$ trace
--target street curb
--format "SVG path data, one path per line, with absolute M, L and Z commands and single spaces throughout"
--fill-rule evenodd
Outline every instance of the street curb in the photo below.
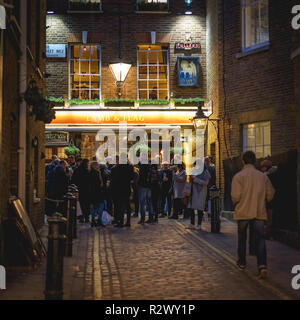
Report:
M 184 224 L 177 221 L 175 221 L 176 224 L 187 233 L 188 233 L 198 240 L 200 241 L 231 264 L 235 266 L 236 266 L 236 262 L 234 257 L 229 253 L 224 251 L 222 251 L 213 245 L 209 242 L 205 240 L 190 230 L 186 229 Z M 242 271 L 252 280 L 258 283 L 262 286 L 271 291 L 274 295 L 278 296 L 281 300 L 293 300 L 293 298 L 286 294 L 281 291 L 269 283 L 264 280 L 260 280 L 249 271 L 249 270 L 246 269 Z

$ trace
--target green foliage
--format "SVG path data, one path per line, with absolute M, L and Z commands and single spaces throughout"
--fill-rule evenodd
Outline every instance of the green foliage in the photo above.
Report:
M 75 158 L 79 156 L 80 154 L 80 149 L 75 146 L 72 144 L 70 145 L 64 149 L 64 153 L 68 156 L 74 156 Z
M 151 152 L 151 148 L 149 146 L 145 144 L 140 144 L 142 145 L 137 145 L 134 150 L 134 153 L 138 156 L 141 154 L 139 153 L 145 152 L 149 153 Z
M 51 123 L 51 121 L 55 119 L 54 103 L 50 101 L 43 97 L 43 96 L 39 91 L 39 89 L 35 86 L 34 82 L 32 82 L 30 87 L 25 91 L 24 98 L 25 100 L 28 105 L 32 106 L 31 113 L 31 115 L 34 115 L 36 121 L 42 121 L 47 124 Z
M 89 100 L 91 99 L 86 100 L 82 99 L 70 99 L 72 100 L 67 100 L 68 104 L 73 105 L 79 105 L 88 104 L 86 105 L 95 104 L 100 104 L 100 100 L 99 99 Z
M 133 99 L 121 99 L 116 98 L 112 99 L 104 99 L 103 102 L 107 104 L 108 103 L 121 103 L 119 104 L 124 103 L 133 103 L 136 101 Z
M 184 149 L 182 148 L 175 147 L 171 147 L 170 150 L 171 153 L 174 154 L 183 154 L 184 153 Z
M 51 102 L 56 103 L 64 104 L 65 102 L 63 98 L 61 96 L 60 98 L 50 97 L 48 98 L 46 97 L 47 100 Z
M 188 99 L 174 98 L 172 101 L 176 104 L 183 104 L 181 105 L 194 103 L 196 104 L 200 102 L 202 102 L 205 100 L 201 98 L 192 98 Z
M 138 100 L 139 105 L 168 105 L 169 103 L 169 101 L 167 100 L 157 100 L 145 99 L 141 99 L 143 100 Z

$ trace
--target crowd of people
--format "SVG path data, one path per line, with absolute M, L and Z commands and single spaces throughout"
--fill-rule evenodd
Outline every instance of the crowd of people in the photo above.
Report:
M 109 158 L 106 163 L 99 163 L 95 160 L 90 163 L 88 159 L 75 158 L 71 155 L 67 161 L 58 159 L 54 154 L 51 162 L 46 168 L 47 215 L 51 215 L 60 208 L 55 201 L 63 203 L 64 197 L 68 190 L 68 186 L 72 184 L 77 185 L 79 192 L 79 200 L 81 212 L 80 221 L 84 223 L 91 223 L 92 227 L 103 226 L 102 215 L 105 210 L 113 217 L 113 224 L 119 228 L 131 226 L 131 216 L 140 217 L 138 224 L 148 224 L 157 223 L 159 218 L 167 217 L 171 219 L 178 219 L 180 215 L 192 219 L 188 228 L 195 228 L 195 211 L 198 211 L 197 229 L 200 229 L 204 212 L 209 210 L 209 188 L 216 184 L 216 171 L 211 156 L 206 157 L 203 167 L 196 163 L 188 176 L 184 164 L 169 164 L 165 161 L 161 164 L 141 164 L 145 161 L 135 166 L 131 165 L 127 159 L 127 154 L 120 154 L 116 159 L 116 164 L 112 164 Z M 134 213 L 130 211 L 134 206 Z
M 142 159 L 141 163 L 135 166 L 131 165 L 127 158 L 127 154 L 120 154 L 116 159 L 116 164 L 111 164 L 111 159 L 107 159 L 107 163 L 99 163 L 95 160 L 90 163 L 88 159 L 75 158 L 70 156 L 67 161 L 58 159 L 54 154 L 51 162 L 46 168 L 46 189 L 48 205 L 46 211 L 47 215 L 51 215 L 56 211 L 63 210 L 64 198 L 70 184 L 77 185 L 79 192 L 79 200 L 81 212 L 80 219 L 82 223 L 91 223 L 91 227 L 104 226 L 102 218 L 104 210 L 113 216 L 113 225 L 119 228 L 131 226 L 131 216 L 140 217 L 138 224 L 148 224 L 157 223 L 159 218 L 167 217 L 171 219 L 178 219 L 180 215 L 191 220 L 187 228 L 200 230 L 204 212 L 209 210 L 209 191 L 211 187 L 216 185 L 216 171 L 211 156 L 206 157 L 203 166 L 196 162 L 188 175 L 184 164 L 169 164 L 165 162 L 161 164 L 143 164 L 149 159 Z M 250 222 L 254 226 L 257 260 L 260 277 L 266 277 L 267 263 L 265 238 L 271 236 L 272 220 L 272 200 L 274 196 L 277 167 L 273 166 L 270 160 L 261 161 L 260 170 L 255 169 L 256 157 L 252 151 L 246 151 L 242 157 L 243 169 L 233 177 L 231 191 L 231 197 L 235 207 L 235 219 L 238 223 L 238 260 L 237 265 L 243 270 L 246 266 L 246 251 L 247 229 Z M 198 214 L 198 220 L 196 225 L 196 210 Z M 148 218 L 146 221 L 146 212 L 148 212 Z M 134 206 L 134 212 L 130 209 Z

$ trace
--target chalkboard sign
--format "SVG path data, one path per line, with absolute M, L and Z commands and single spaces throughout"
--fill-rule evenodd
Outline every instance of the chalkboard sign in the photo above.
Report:
M 23 223 L 26 228 L 26 232 L 31 242 L 32 246 L 33 247 L 35 247 L 37 245 L 38 241 L 36 233 L 34 228 L 29 217 L 20 200 L 21 199 L 17 199 L 12 201 L 12 204 L 18 217 Z

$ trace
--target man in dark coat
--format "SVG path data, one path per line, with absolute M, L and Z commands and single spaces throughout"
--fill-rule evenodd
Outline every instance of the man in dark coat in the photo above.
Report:
M 133 166 L 128 164 L 120 164 L 118 155 L 116 158 L 117 164 L 112 168 L 111 173 L 111 189 L 114 206 L 116 225 L 116 227 L 122 228 L 124 224 L 124 213 L 127 207 L 129 200 L 131 189 L 131 183 L 134 177 Z M 127 159 L 127 154 L 121 154 L 121 163 L 126 163 Z M 127 221 L 126 226 L 130 227 L 130 212 L 127 216 Z
M 64 197 L 68 190 L 69 179 L 67 174 L 66 171 L 67 165 L 66 161 L 62 160 L 57 166 L 53 172 L 52 181 L 51 186 L 50 184 L 48 195 L 49 199 L 63 201 Z M 65 210 L 65 208 L 62 202 L 57 205 L 56 206 L 55 202 L 53 206 L 51 206 L 52 210 L 51 214 L 52 214 L 56 211 L 57 211 L 63 214 Z
M 96 161 L 91 164 L 90 179 L 90 199 L 92 206 L 92 213 L 91 211 L 92 219 L 91 225 L 92 227 L 97 226 L 103 226 L 102 221 L 102 216 L 104 208 L 104 183 L 100 170 L 99 165 Z M 95 219 L 96 213 L 98 216 L 98 220 L 97 225 Z
M 83 159 L 82 163 L 81 164 L 74 172 L 72 178 L 72 184 L 74 184 L 78 187 L 79 191 L 79 200 L 81 209 L 83 214 L 84 222 L 87 223 L 89 222 L 90 208 L 90 175 L 88 167 L 89 163 L 89 159 Z M 83 223 L 82 219 L 81 220 Z

